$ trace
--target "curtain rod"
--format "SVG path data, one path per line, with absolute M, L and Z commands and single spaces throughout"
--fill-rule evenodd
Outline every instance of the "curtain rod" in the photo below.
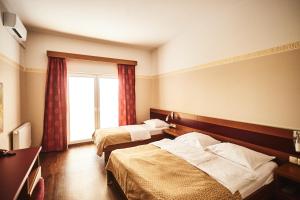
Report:
M 97 61 L 113 63 L 119 64 L 134 65 L 136 66 L 137 65 L 137 61 L 132 60 L 128 60 L 115 58 L 104 57 L 87 55 L 70 53 L 53 51 L 47 51 L 47 56 L 65 58 L 77 59 L 84 60 Z

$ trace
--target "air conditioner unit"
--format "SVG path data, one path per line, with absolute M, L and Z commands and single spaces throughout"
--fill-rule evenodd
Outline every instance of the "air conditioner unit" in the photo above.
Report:
M 27 31 L 25 27 L 17 15 L 13 13 L 7 12 L 3 12 L 3 25 L 7 27 L 9 32 L 19 41 L 22 42 L 26 41 L 27 35 Z

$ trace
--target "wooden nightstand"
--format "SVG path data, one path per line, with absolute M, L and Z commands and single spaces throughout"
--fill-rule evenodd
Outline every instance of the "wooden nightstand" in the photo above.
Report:
M 176 128 L 174 128 L 164 129 L 163 132 L 168 136 L 166 137 L 170 137 L 172 138 L 177 137 L 184 134 L 195 131 L 197 131 L 197 129 L 195 129 L 188 127 L 180 125 L 176 125 Z
M 275 170 L 276 191 L 276 195 L 277 199 L 298 200 L 300 199 L 300 166 L 294 165 L 296 164 L 287 163 L 282 165 Z

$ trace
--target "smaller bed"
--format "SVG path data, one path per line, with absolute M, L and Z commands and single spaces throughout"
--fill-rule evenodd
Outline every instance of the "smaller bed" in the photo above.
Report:
M 138 145 L 147 144 L 164 138 L 163 129 L 169 128 L 167 124 L 162 125 L 158 127 L 152 124 L 147 122 L 152 122 L 156 120 L 154 119 L 150 120 L 145 121 L 148 124 L 129 125 L 112 128 L 97 129 L 93 135 L 93 140 L 97 147 L 97 155 L 101 156 L 105 153 L 105 163 L 108 159 L 110 154 L 112 150 L 137 146 Z M 163 123 L 160 119 L 159 122 Z

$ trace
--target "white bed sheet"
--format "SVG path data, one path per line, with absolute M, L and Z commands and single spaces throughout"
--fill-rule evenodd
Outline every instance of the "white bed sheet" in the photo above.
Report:
M 142 126 L 148 130 L 150 131 L 150 135 L 155 135 L 162 134 L 164 129 L 167 129 L 167 127 L 159 128 L 153 128 L 152 126 L 145 124 L 141 124 L 141 126 Z
M 145 124 L 139 124 L 135 125 L 131 125 L 121 126 L 129 132 L 131 137 L 131 141 L 136 141 L 150 139 L 152 135 L 156 135 L 162 133 L 163 129 L 164 128 L 153 128 L 152 126 Z
M 256 179 L 256 173 L 244 167 L 212 153 L 207 151 L 204 151 L 203 148 L 197 147 L 191 147 L 187 145 L 176 142 L 173 140 L 169 140 L 165 139 L 160 141 L 151 143 L 157 146 L 188 162 L 209 175 L 229 190 L 232 194 L 239 190 L 251 182 Z
M 240 189 L 239 191 L 243 199 L 247 197 L 254 192 L 265 185 L 269 184 L 270 183 L 274 180 L 274 176 L 273 173 L 274 169 L 278 166 L 275 162 L 271 161 L 261 166 L 256 170 L 255 171 L 257 175 L 258 178 L 254 181 Z
M 165 139 L 150 143 L 161 148 L 185 160 L 208 174 L 214 178 L 233 193 L 236 191 L 239 191 L 243 199 L 265 185 L 271 183 L 273 179 L 273 172 L 277 165 L 276 163 L 272 161 L 268 162 L 260 167 L 254 171 L 248 169 L 238 164 L 232 162 L 224 158 L 203 150 L 204 149 L 200 149 L 196 152 L 195 149 L 188 146 L 180 145 L 169 139 Z M 213 157 L 205 156 L 205 154 L 211 154 Z M 220 166 L 222 166 L 222 170 L 220 170 Z

